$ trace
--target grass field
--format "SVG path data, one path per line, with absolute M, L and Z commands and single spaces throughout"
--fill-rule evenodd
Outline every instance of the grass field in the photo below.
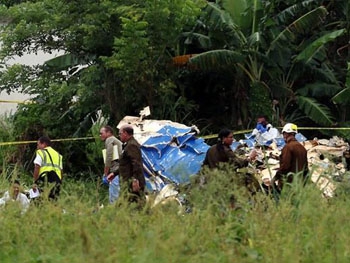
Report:
M 57 204 L 45 203 L 40 207 L 32 206 L 22 216 L 19 209 L 15 204 L 11 204 L 0 210 L 0 262 L 180 262 L 338 262 L 350 262 L 350 227 L 349 220 L 350 208 L 346 192 L 342 192 L 332 199 L 326 200 L 313 184 L 302 187 L 295 185 L 276 202 L 273 198 L 258 193 L 254 198 L 249 198 L 243 189 L 231 183 L 230 174 L 217 172 L 209 175 L 214 178 L 202 187 L 194 186 L 185 192 L 192 208 L 190 213 L 179 213 L 179 208 L 173 203 L 158 206 L 152 209 L 148 206 L 142 211 L 138 211 L 122 202 L 117 206 L 106 205 L 108 191 L 97 182 L 77 182 L 66 180 L 61 197 Z M 232 210 L 229 205 L 229 200 L 232 193 L 236 196 L 240 209 Z M 97 209 L 102 201 L 105 205 L 103 209 Z M 0 185 L 5 186 L 7 182 L 3 181 Z

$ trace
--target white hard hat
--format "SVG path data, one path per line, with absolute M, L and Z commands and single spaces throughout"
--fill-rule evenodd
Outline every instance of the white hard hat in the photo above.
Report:
M 282 133 L 286 132 L 287 133 L 298 133 L 297 129 L 297 125 L 296 125 L 292 123 L 287 123 L 283 128 Z

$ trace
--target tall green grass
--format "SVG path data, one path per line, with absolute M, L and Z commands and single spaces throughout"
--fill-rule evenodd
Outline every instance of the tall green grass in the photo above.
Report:
M 5 175 L 6 174 L 12 174 L 8 172 L 8 171 L 13 169 L 14 165 L 10 165 L 7 163 L 14 163 L 16 160 L 16 146 L 14 145 L 7 145 L 5 146 L 0 146 L 0 172 L 1 176 Z M 6 116 L 0 116 L 0 143 L 4 143 L 14 141 L 14 134 L 13 136 L 14 128 L 10 118 L 5 115 Z
M 165 262 L 348 262 L 350 258 L 350 225 L 347 220 L 350 210 L 346 194 L 341 194 L 329 200 L 323 198 L 319 190 L 312 184 L 302 187 L 297 184 L 291 186 L 288 192 L 282 195 L 277 203 L 274 199 L 259 193 L 251 198 L 243 188 L 232 184 L 232 178 L 238 175 L 234 173 L 213 171 L 206 174 L 209 179 L 206 184 L 201 185 L 194 183 L 185 191 L 192 208 L 192 213 L 179 213 L 178 207 L 172 203 L 161 205 L 151 209 L 147 206 L 143 211 L 136 210 L 122 202 L 116 206 L 106 205 L 107 189 L 100 186 L 99 182 L 90 181 L 78 182 L 65 180 L 62 194 L 57 204 L 44 203 L 39 207 L 33 206 L 22 216 L 17 206 L 10 205 L 0 210 L 0 262 Z M 230 209 L 229 201 L 232 194 L 236 196 L 240 209 Z M 98 209 L 102 202 L 106 206 L 102 209 Z

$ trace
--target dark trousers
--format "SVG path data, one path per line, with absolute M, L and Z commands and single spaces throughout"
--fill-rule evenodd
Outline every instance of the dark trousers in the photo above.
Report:
M 49 195 L 48 196 L 49 200 L 57 200 L 60 194 L 61 184 L 61 180 L 55 171 L 49 171 L 41 174 L 35 183 L 37 184 L 41 192 L 46 190 L 44 189 L 50 189 Z

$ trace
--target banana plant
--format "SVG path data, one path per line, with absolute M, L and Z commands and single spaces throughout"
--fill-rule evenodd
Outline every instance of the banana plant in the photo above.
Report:
M 346 120 L 346 116 L 349 110 L 350 106 L 350 62 L 348 62 L 347 67 L 347 74 L 345 84 L 345 88 L 343 89 L 332 97 L 332 102 L 340 108 L 341 116 L 341 120 L 344 121 Z
M 304 120 L 308 119 L 320 125 L 328 126 L 334 122 L 334 113 L 316 97 L 312 97 L 312 88 L 316 88 L 316 83 L 322 86 L 328 86 L 333 94 L 319 94 L 329 98 L 339 92 L 341 88 L 331 66 L 327 64 L 326 57 L 327 46 L 345 33 L 344 29 L 318 32 L 317 27 L 325 21 L 328 11 L 323 5 L 317 5 L 318 1 L 305 1 L 291 5 L 281 11 L 276 12 L 277 9 L 261 5 L 267 2 L 242 0 L 238 1 L 227 1 L 223 0 L 216 3 L 208 3 L 207 10 L 209 21 L 202 21 L 202 28 L 207 30 L 207 36 L 212 39 L 212 49 L 190 58 L 190 63 L 204 70 L 208 70 L 217 67 L 229 67 L 238 76 L 239 72 L 243 72 L 245 77 L 240 82 L 245 93 L 254 98 L 254 94 L 260 94 L 267 91 L 271 97 L 256 97 L 259 101 L 254 101 L 255 108 L 260 103 L 266 106 L 266 101 L 270 101 L 274 98 L 278 99 L 282 112 L 281 121 L 294 121 L 293 116 L 303 115 Z M 227 33 L 227 37 L 221 39 L 222 46 L 218 49 L 218 38 L 213 38 L 218 35 L 216 31 Z M 238 12 L 236 6 L 239 2 L 241 6 L 246 7 L 245 12 Z M 294 105 L 293 111 L 300 112 L 291 114 L 290 105 Z M 275 6 L 282 1 L 274 1 Z M 199 32 L 204 35 L 205 30 Z M 226 53 L 229 58 L 224 58 Z
M 298 48 L 293 54 L 294 58 L 288 63 L 284 65 L 277 63 L 274 65 L 280 70 L 270 71 L 273 73 L 280 72 L 276 74 L 272 74 L 271 79 L 276 83 L 270 86 L 274 95 L 281 99 L 282 111 L 284 114 L 284 120 L 293 121 L 302 115 L 305 120 L 309 119 L 318 124 L 324 126 L 331 126 L 335 121 L 335 114 L 331 110 L 328 105 L 321 103 L 319 99 L 327 97 L 329 99 L 342 89 L 332 68 L 326 61 L 327 53 L 327 46 L 345 33 L 345 29 L 330 31 L 323 31 L 318 34 L 311 37 L 312 41 L 308 39 L 304 38 L 299 43 Z M 274 49 L 279 49 L 278 45 L 296 40 L 298 36 L 306 32 L 308 28 L 312 28 L 317 23 L 323 22 L 328 12 L 322 5 L 313 9 L 300 17 L 279 33 L 273 41 L 268 51 L 268 55 Z M 299 111 L 299 115 L 294 112 L 288 114 L 290 104 L 297 104 L 295 111 Z M 312 81 L 301 81 L 308 78 Z
M 233 82 L 231 88 L 236 95 L 232 98 L 232 104 L 240 104 L 239 109 L 237 121 L 239 123 L 247 122 L 252 114 L 249 108 L 249 101 L 247 101 L 249 90 L 247 86 L 261 87 L 269 93 L 268 89 L 261 81 L 261 76 L 263 65 L 260 59 L 263 55 L 259 51 L 262 39 L 258 30 L 258 21 L 261 19 L 262 9 L 261 1 L 253 0 L 239 0 L 237 1 L 218 1 L 215 3 L 208 3 L 202 18 L 197 24 L 193 31 L 186 34 L 187 42 L 196 42 L 205 52 L 190 58 L 189 63 L 195 67 L 207 71 L 214 69 L 223 69 L 230 71 L 233 75 L 245 76 L 245 80 Z M 270 100 L 262 99 L 261 104 Z M 202 43 L 206 43 L 205 47 Z

